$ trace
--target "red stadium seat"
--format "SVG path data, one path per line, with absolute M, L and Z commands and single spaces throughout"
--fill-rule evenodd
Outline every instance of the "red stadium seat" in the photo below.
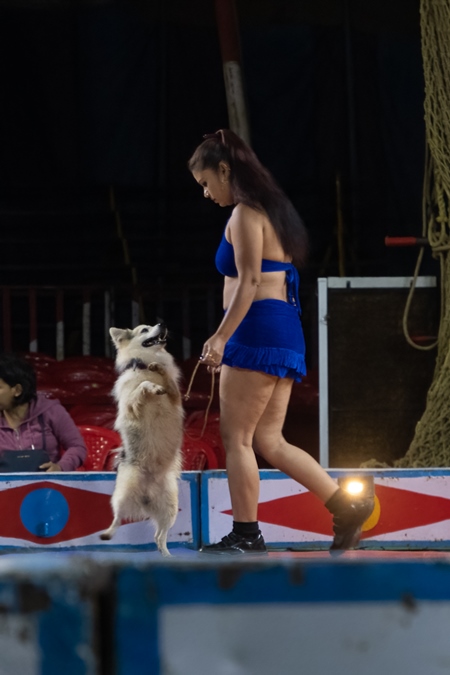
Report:
M 206 409 L 210 398 L 211 388 L 212 376 L 204 365 L 200 365 L 197 370 L 193 381 L 189 399 L 183 400 L 183 404 L 186 410 L 193 410 Z M 183 375 L 183 379 L 181 387 L 182 394 L 186 393 L 193 373 L 198 362 L 198 358 L 192 358 L 181 362 L 180 367 Z M 215 375 L 215 385 L 210 410 L 218 410 L 219 406 L 219 377 Z
M 46 368 L 51 366 L 57 363 L 57 360 L 55 358 L 43 353 L 35 352 L 26 352 L 21 356 L 36 369 L 41 368 Z
M 87 449 L 87 457 L 83 465 L 77 471 L 100 471 L 105 470 L 105 464 L 111 451 L 122 446 L 122 442 L 119 432 L 101 427 L 84 425 L 77 425 L 85 441 Z
M 56 367 L 52 368 L 51 373 L 56 380 L 65 384 L 85 382 L 99 386 L 104 384 L 108 384 L 112 388 L 116 378 L 114 374 L 110 371 L 102 371 L 94 368 L 81 370 L 77 369 L 68 369 L 65 365 L 60 368 Z
M 192 436 L 186 431 L 184 435 L 182 448 L 183 460 L 182 470 L 187 471 L 196 470 L 198 471 L 212 469 L 218 469 L 219 465 L 217 457 L 211 444 L 205 437 L 198 437 Z
M 114 449 L 112 449 L 107 456 L 104 467 L 103 471 L 116 471 L 117 469 L 117 461 L 119 453 L 119 452 Z
M 113 429 L 117 413 L 115 405 L 111 404 L 107 405 L 87 404 L 79 404 L 70 408 L 70 414 L 77 425 L 91 425 L 109 429 Z
M 210 410 L 206 422 L 205 429 L 202 436 L 211 447 L 216 456 L 217 462 L 217 468 L 226 468 L 226 454 L 220 434 L 220 416 L 219 412 Z M 205 410 L 196 410 L 187 417 L 185 428 L 187 433 L 192 437 L 199 438 L 205 422 Z
M 84 356 L 76 356 L 68 357 L 59 363 L 67 367 L 71 367 L 75 370 L 93 369 L 102 370 L 114 371 L 114 360 L 107 357 L 93 356 L 86 355 Z
M 43 393 L 47 398 L 54 399 L 58 399 L 63 406 L 67 408 L 74 404 L 76 398 L 76 394 L 72 391 L 66 388 L 54 384 L 46 385 L 48 384 L 42 385 L 38 384 L 37 390 Z

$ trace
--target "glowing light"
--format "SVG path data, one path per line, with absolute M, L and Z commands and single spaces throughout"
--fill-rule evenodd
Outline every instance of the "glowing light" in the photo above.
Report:
M 344 489 L 349 493 L 353 495 L 359 495 L 363 492 L 364 486 L 364 485 L 361 481 L 355 480 L 351 480 L 346 484 Z

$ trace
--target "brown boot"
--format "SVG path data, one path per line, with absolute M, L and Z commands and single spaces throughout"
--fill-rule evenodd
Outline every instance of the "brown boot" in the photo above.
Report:
M 374 508 L 374 497 L 368 497 L 364 499 L 357 499 L 339 488 L 325 504 L 326 508 L 333 514 L 333 521 L 334 539 L 329 551 L 339 551 L 356 547 L 360 539 L 362 525 L 370 516 Z

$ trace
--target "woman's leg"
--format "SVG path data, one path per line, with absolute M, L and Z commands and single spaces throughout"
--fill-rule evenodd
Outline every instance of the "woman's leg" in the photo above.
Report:
M 333 516 L 334 539 L 330 551 L 344 550 L 356 546 L 359 541 L 362 525 L 372 512 L 374 505 L 373 497 L 362 500 L 355 499 L 340 489 L 336 483 L 316 461 L 304 451 L 288 443 L 281 434 L 292 385 L 288 380 L 279 379 L 272 396 L 265 409 L 255 430 L 254 447 L 270 464 L 293 478 L 319 497 Z
M 253 522 L 257 520 L 257 511 L 259 495 L 259 472 L 253 448 L 253 437 L 258 424 L 277 386 L 278 378 L 259 372 L 222 366 L 220 381 L 220 418 L 221 434 L 226 452 L 226 466 L 234 521 Z
M 274 467 L 284 472 L 315 494 L 325 503 L 339 489 L 337 484 L 311 455 L 299 448 L 290 444 L 284 439 L 282 432 L 292 387 L 293 380 L 279 378 L 276 383 L 270 399 L 261 415 L 255 430 L 253 443 L 255 451 L 259 454 Z

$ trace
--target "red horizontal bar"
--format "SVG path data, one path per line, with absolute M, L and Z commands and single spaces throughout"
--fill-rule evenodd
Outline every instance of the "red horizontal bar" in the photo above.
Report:
M 385 245 L 392 247 L 418 246 L 424 246 L 428 244 L 428 239 L 423 237 L 414 237 L 410 236 L 406 237 L 393 237 L 385 236 Z

